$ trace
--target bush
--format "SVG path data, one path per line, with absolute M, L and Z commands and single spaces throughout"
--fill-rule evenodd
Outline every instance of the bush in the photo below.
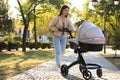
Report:
M 51 41 L 52 41 L 52 37 L 50 36 L 47 38 Z
M 37 45 L 33 42 L 27 42 L 26 45 L 28 48 L 33 49 L 33 48 L 38 49 L 39 47 L 37 43 Z
M 51 48 L 51 43 L 49 42 L 37 42 L 37 46 L 34 42 L 27 42 L 26 44 L 28 48 L 33 49 L 33 48 L 37 49 L 40 48 L 44 49 L 47 48 Z
M 15 41 L 20 41 L 21 42 L 22 41 L 22 37 L 18 36 L 17 36 L 12 39 Z
M 38 44 L 38 48 L 41 48 L 41 42 L 38 42 L 37 46 Z
M 0 42 L 0 51 L 4 50 L 2 49 L 8 49 L 6 50 L 11 51 L 11 49 L 14 49 L 19 50 L 17 49 L 23 47 L 22 46 L 21 42 L 19 41 L 13 41 L 15 42 L 10 41 L 8 42 Z M 33 42 L 26 42 L 26 47 L 30 48 L 31 49 L 35 48 L 36 49 L 40 48 L 44 49 L 47 48 L 51 48 L 52 47 L 52 43 L 50 42 L 38 42 L 36 47 L 36 44 Z
M 46 46 L 47 44 L 43 42 L 42 42 L 40 47 L 43 49 L 44 49 L 48 46 Z
M 7 49 L 7 43 L 5 42 L 0 42 L 0 52 L 5 49 Z
M 45 42 L 41 42 L 41 48 L 43 49 L 47 48 L 51 48 L 51 43 Z
M 18 48 L 19 44 L 18 44 L 14 42 L 14 43 L 10 41 L 8 43 L 8 49 L 7 47 L 8 51 L 11 51 L 11 49 L 15 49 L 18 50 Z
M 19 50 L 17 49 L 21 47 L 21 43 L 19 42 L 14 42 L 8 41 L 10 42 L 0 42 L 0 51 L 5 50 L 3 49 L 8 49 L 6 50 L 11 51 L 11 49 L 14 49 Z
M 18 41 L 14 42 L 18 45 L 18 48 L 21 48 L 22 46 L 22 42 Z

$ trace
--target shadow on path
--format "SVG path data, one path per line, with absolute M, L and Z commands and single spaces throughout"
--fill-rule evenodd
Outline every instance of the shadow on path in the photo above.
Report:
M 63 77 L 66 78 L 68 80 L 85 80 L 80 78 L 79 78 L 76 76 L 70 74 L 69 73 L 67 77 Z

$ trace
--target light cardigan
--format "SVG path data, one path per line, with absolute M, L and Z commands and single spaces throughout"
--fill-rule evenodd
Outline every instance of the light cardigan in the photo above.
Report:
M 60 16 L 57 16 L 51 20 L 49 24 L 49 30 L 55 35 L 59 37 L 61 36 L 61 31 L 58 30 L 61 29 L 63 26 L 62 20 L 61 20 Z M 71 18 L 66 17 L 68 18 L 65 18 L 64 24 L 64 28 L 67 28 L 72 31 L 76 31 L 76 30 L 72 24 L 71 20 L 69 19 Z

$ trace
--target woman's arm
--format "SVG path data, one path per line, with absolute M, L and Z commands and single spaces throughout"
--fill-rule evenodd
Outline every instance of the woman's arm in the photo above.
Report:
M 57 29 L 56 25 L 58 21 L 58 16 L 54 18 L 50 21 L 49 26 L 49 30 L 53 32 L 58 31 L 58 27 Z
M 71 31 L 76 31 L 75 27 L 72 25 L 72 22 L 69 18 L 68 21 L 68 26 L 69 26 Z

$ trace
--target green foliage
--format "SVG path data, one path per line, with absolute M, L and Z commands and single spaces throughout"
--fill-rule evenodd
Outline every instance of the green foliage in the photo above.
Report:
M 49 41 L 53 42 L 52 41 L 52 36 L 48 36 Z
M 81 10 L 81 16 L 80 16 L 82 20 L 86 20 L 87 21 L 88 20 L 90 16 L 89 15 L 89 6 L 88 8 L 90 0 L 87 0 L 85 4 L 84 3 L 84 8 L 82 12 Z
M 120 26 L 117 26 L 113 31 L 113 42 L 112 47 L 114 50 L 119 49 L 120 49 L 120 35 L 119 37 L 120 31 Z
M 33 8 L 34 10 L 34 5 L 36 5 L 35 11 L 36 9 L 36 15 L 35 13 L 36 17 L 36 23 L 37 21 L 36 25 L 37 29 L 36 28 L 37 35 L 47 34 L 45 35 L 50 34 L 45 32 L 48 32 L 48 25 L 50 24 L 48 24 L 50 20 L 58 14 L 58 10 L 60 9 L 61 5 L 65 3 L 67 1 L 65 0 L 58 0 L 60 1 L 52 0 L 47 0 L 49 1 L 43 0 L 27 0 L 23 2 L 21 0 L 21 3 L 24 15 L 26 16 L 26 20 L 27 19 L 27 15 L 30 10 L 32 10 L 30 16 L 30 21 L 31 19 L 30 24 L 33 24 L 28 26 L 30 27 L 31 25 L 33 29 L 34 24 L 33 26 L 34 16 Z M 18 10 L 20 11 L 19 7 Z
M 78 27 L 85 21 L 83 20 L 81 20 L 77 22 L 74 24 Z
M 120 49 L 120 39 L 119 35 L 120 31 L 120 12 L 119 8 L 120 10 L 120 5 L 114 6 L 116 5 L 111 4 L 113 5 L 111 5 L 107 7 L 112 9 L 109 9 L 109 11 L 108 15 L 109 19 L 107 17 L 108 22 L 110 26 L 109 29 L 110 31 L 109 30 L 110 35 L 111 37 L 112 35 L 112 40 L 113 38 L 112 43 L 112 48 L 116 50 L 116 49 Z M 110 32 L 111 31 L 111 34 Z
M 26 51 L 26 37 L 27 33 L 26 33 L 29 27 L 29 24 L 34 21 L 35 24 L 34 25 L 33 32 L 34 30 L 34 37 L 36 37 L 36 28 L 37 26 L 43 29 L 38 29 L 40 33 L 37 33 L 38 35 L 43 33 L 48 32 L 48 24 L 46 26 L 46 23 L 50 23 L 47 21 L 49 21 L 48 18 L 49 16 L 42 18 L 44 16 L 42 15 L 41 17 L 41 14 L 48 12 L 52 9 L 50 9 L 51 7 L 51 5 L 57 6 L 57 10 L 59 8 L 62 3 L 63 5 L 64 0 L 58 0 L 60 1 L 52 0 L 30 0 L 24 1 L 21 5 L 21 1 L 19 0 L 17 0 L 18 4 L 19 4 L 19 8 L 18 8 L 21 14 L 23 20 L 24 26 L 23 41 L 22 39 L 23 43 L 23 49 L 22 47 L 23 51 Z M 40 21 L 38 22 L 41 22 L 39 25 L 35 26 L 38 19 L 37 18 L 37 14 L 40 14 L 40 17 L 38 17 L 43 19 Z M 37 42 L 36 38 L 34 38 L 35 40 L 35 42 Z M 36 10 L 38 11 L 36 15 Z M 40 8 L 39 9 L 39 10 L 36 9 Z M 54 12 L 53 10 L 52 12 Z M 41 26 L 43 27 L 40 27 Z
M 9 41 L 13 41 L 13 36 L 4 36 L 1 41 L 8 42 Z M 11 35 L 12 35 L 12 34 L 11 33 Z
M 112 42 L 110 43 L 109 44 L 112 44 L 112 42 L 114 42 L 113 44 L 115 44 L 115 42 L 114 41 L 117 41 L 116 45 L 118 43 L 119 44 L 119 41 L 116 40 L 115 37 L 118 37 L 114 35 L 117 35 L 119 33 L 119 28 L 117 28 L 117 26 L 120 26 L 120 10 L 119 9 L 120 9 L 120 5 L 116 6 L 114 4 L 113 0 L 100 0 L 100 2 L 97 3 L 97 5 L 94 7 L 94 9 L 89 9 L 89 5 L 88 5 L 91 0 L 87 0 L 87 2 L 85 3 L 83 11 L 81 12 L 81 19 L 92 22 L 101 28 L 102 30 L 104 30 L 104 10 L 106 12 L 106 40 L 107 40 L 107 44 L 108 44 L 108 42 L 110 42 L 111 39 L 112 39 Z M 115 28 L 117 28 L 116 31 Z M 115 45 L 114 46 L 115 46 Z M 118 48 L 119 48 L 119 47 Z
M 21 0 L 21 4 L 23 11 L 23 12 L 26 17 L 26 21 L 28 19 L 27 16 L 28 13 L 31 9 L 30 17 L 30 21 L 31 19 L 30 24 L 32 23 L 32 29 L 34 25 L 33 26 L 34 16 L 33 8 L 34 10 L 34 5 L 36 5 L 36 9 L 35 7 L 36 11 L 36 15 L 35 13 L 36 17 L 36 20 L 37 24 L 36 22 L 37 31 L 37 35 L 41 35 L 46 33 L 47 31 L 48 33 L 48 24 L 45 23 L 49 23 L 50 20 L 58 14 L 58 8 L 60 8 L 60 6 L 66 1 L 62 0 L 57 1 L 55 0 L 47 0 L 49 1 L 43 0 L 34 0 L 36 1 L 32 0 L 27 0 L 23 2 Z M 18 9 L 20 12 L 19 8 Z M 29 26 L 30 28 L 30 25 Z M 40 30 L 42 31 L 39 31 Z
M 7 42 L 3 41 L 5 42 L 0 42 L 0 51 L 5 50 L 5 49 L 9 51 L 11 51 L 11 49 L 15 49 L 18 50 L 18 48 L 22 47 L 21 46 L 21 43 L 19 42 L 10 42 L 12 41 Z
M 14 32 L 14 28 L 12 20 L 8 15 L 8 10 L 9 10 L 7 2 L 6 4 L 4 0 L 2 0 L 1 2 L 0 0 L 1 5 L 0 10 L 0 34 L 3 35 L 7 35 L 12 32 Z
M 39 48 L 38 45 L 37 45 L 33 42 L 27 42 L 27 48 L 28 46 L 31 50 L 33 48 L 38 49 Z
M 61 5 L 64 4 L 64 0 L 49 0 L 49 3 L 54 5 L 58 8 L 56 9 L 60 9 Z
M 14 49 L 18 50 L 18 48 L 19 44 L 14 42 L 9 41 L 8 43 L 7 50 L 10 51 L 12 50 L 10 49 Z
M 3 42 L 0 42 L 0 52 L 4 49 L 8 48 L 7 47 L 7 43 Z
M 11 51 L 11 49 L 15 49 L 18 50 L 18 48 L 21 48 L 21 38 L 20 37 L 16 37 L 12 36 L 11 37 L 9 36 L 5 36 L 1 39 L 0 44 L 0 50 L 8 49 L 6 50 Z
M 37 35 L 41 35 L 45 34 L 45 35 L 49 34 L 49 32 L 48 28 L 50 20 L 57 15 L 58 11 L 57 13 L 57 10 L 53 7 L 52 6 L 50 11 L 43 14 L 38 14 L 37 16 L 37 20 L 36 18 L 37 22 Z M 46 6 L 46 8 L 47 8 L 47 7 Z M 39 11 L 38 10 L 38 12 L 39 12 Z
M 11 51 L 13 49 L 19 50 L 17 49 L 22 47 L 22 43 L 19 41 L 14 41 L 4 42 L 6 41 L 2 42 L 4 41 L 0 42 L 0 51 L 5 50 L 5 49 L 9 51 Z M 36 47 L 36 44 L 34 42 L 26 42 L 27 47 L 31 49 L 35 48 L 36 49 L 40 48 L 44 49 L 47 48 L 51 48 L 52 47 L 52 43 L 50 42 L 38 42 Z
M 23 42 L 22 41 L 22 37 L 20 36 L 16 36 L 12 39 L 15 41 Z
M 51 43 L 46 42 L 42 42 L 41 45 L 42 50 L 43 49 L 47 48 L 51 48 Z
M 51 43 L 49 42 L 37 42 L 37 47 L 34 42 L 27 42 L 27 47 L 31 49 L 35 48 L 36 49 L 40 48 L 44 49 L 47 48 L 51 48 Z

